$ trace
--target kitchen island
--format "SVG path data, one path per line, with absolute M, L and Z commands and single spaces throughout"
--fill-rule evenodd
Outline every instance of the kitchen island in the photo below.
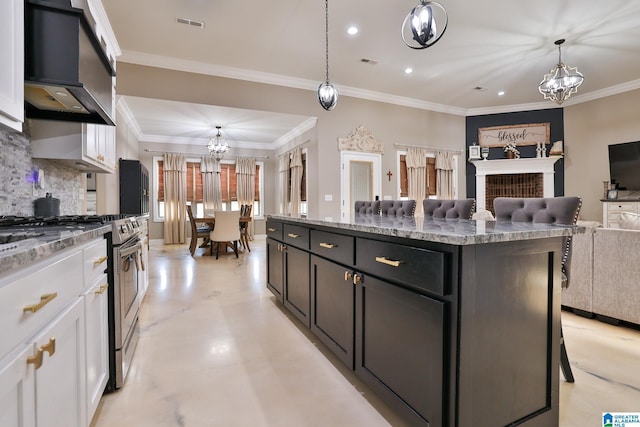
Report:
M 563 238 L 581 230 L 574 227 L 540 224 L 363 216 L 344 222 L 311 218 L 272 215 L 267 218 L 267 287 L 284 306 L 381 397 L 412 425 L 429 426 L 489 427 L 513 425 L 550 427 L 558 424 L 561 259 Z

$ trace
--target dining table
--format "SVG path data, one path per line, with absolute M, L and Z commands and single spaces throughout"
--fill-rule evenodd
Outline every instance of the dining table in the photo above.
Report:
M 194 220 L 198 223 L 204 223 L 208 225 L 213 230 L 215 226 L 215 217 L 213 213 L 209 213 L 205 212 L 205 216 L 201 217 L 195 217 Z M 248 223 L 252 221 L 252 216 L 241 216 L 239 219 L 239 227 L 248 227 Z M 227 254 L 230 248 L 233 252 L 233 242 L 225 242 L 225 249 L 222 253 Z M 206 237 L 203 242 L 200 246 L 200 248 L 210 248 L 211 244 L 210 240 Z M 241 234 L 241 242 L 250 251 L 249 244 L 247 239 L 243 240 L 243 236 Z M 212 251 L 206 251 L 202 254 L 205 256 L 210 256 Z M 238 252 L 241 253 L 243 252 L 241 248 L 238 248 Z

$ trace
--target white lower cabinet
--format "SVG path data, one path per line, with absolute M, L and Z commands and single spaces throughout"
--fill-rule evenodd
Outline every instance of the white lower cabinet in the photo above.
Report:
M 27 364 L 27 360 L 33 353 L 35 349 L 33 345 L 22 345 L 20 349 L 6 357 L 5 360 L 0 360 L 0 425 L 10 427 L 35 427 L 35 391 L 34 368 Z
M 0 427 L 85 427 L 89 425 L 98 405 L 108 379 L 108 324 L 106 240 L 101 238 L 84 245 L 70 248 L 47 260 L 40 261 L 22 270 L 0 278 Z
M 36 427 L 79 427 L 86 426 L 85 373 L 85 331 L 83 303 L 82 298 L 77 297 L 74 302 L 70 305 L 35 338 L 36 350 L 34 356 L 38 357 L 42 356 L 42 363 L 39 369 L 35 367 L 36 413 Z
M 91 422 L 101 398 L 108 380 L 109 369 L 108 352 L 108 308 L 107 275 L 105 274 L 97 279 L 83 294 L 85 316 L 86 350 L 86 393 L 87 415 L 87 426 Z

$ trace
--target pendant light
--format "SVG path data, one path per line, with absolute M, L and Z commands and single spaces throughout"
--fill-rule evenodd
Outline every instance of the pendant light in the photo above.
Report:
M 328 20 L 328 0 L 325 0 L 325 43 L 326 48 L 325 52 L 326 66 L 326 80 L 318 88 L 317 94 L 319 103 L 325 110 L 330 111 L 334 109 L 337 103 L 338 93 L 334 86 L 330 83 L 329 76 L 329 64 Z
M 577 92 L 577 88 L 583 83 L 584 79 L 583 75 L 577 71 L 577 68 L 568 66 L 562 62 L 561 55 L 561 46 L 565 41 L 565 39 L 559 39 L 553 43 L 558 46 L 559 56 L 558 64 L 545 75 L 543 80 L 539 85 L 538 90 L 544 97 L 544 99 L 548 99 L 560 104 L 569 98 L 572 94 Z
M 222 126 L 216 126 L 217 132 L 215 136 L 211 138 L 207 146 L 209 152 L 212 157 L 219 161 L 223 158 L 228 151 L 229 150 L 229 146 L 225 139 L 222 136 L 220 130 Z
M 409 47 L 413 49 L 424 49 L 429 47 L 436 43 L 444 34 L 447 28 L 448 22 L 448 16 L 446 11 L 441 4 L 433 1 L 424 0 L 420 0 L 420 4 L 414 7 L 405 17 L 401 30 L 404 43 Z

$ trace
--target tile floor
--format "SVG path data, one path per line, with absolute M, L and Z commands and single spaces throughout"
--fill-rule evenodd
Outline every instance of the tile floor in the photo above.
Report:
M 211 257 L 189 256 L 188 246 L 152 244 L 150 286 L 140 314 L 141 336 L 130 373 L 122 390 L 104 396 L 92 423 L 92 427 L 121 427 L 296 426 L 401 426 L 405 424 L 311 335 L 308 330 L 296 323 L 280 305 L 275 303 L 265 284 L 266 270 L 264 237 L 258 236 L 252 244 L 252 252 L 236 258 L 232 256 Z M 576 382 L 569 384 L 560 379 L 560 427 L 602 426 L 601 416 L 603 411 L 640 412 L 640 331 L 614 326 L 563 312 L 564 332 Z

